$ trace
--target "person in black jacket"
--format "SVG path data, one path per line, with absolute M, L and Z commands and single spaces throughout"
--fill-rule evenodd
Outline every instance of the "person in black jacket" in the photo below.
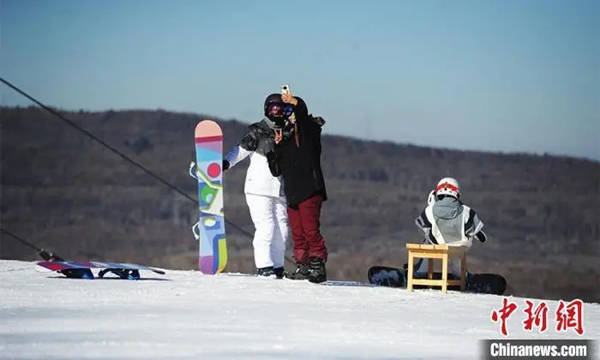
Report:
M 283 95 L 275 94 L 270 95 L 274 104 L 280 103 L 293 105 L 293 113 L 289 116 L 284 130 L 275 134 L 276 150 L 269 158 L 270 168 L 274 176 L 282 174 L 287 203 L 288 221 L 291 227 L 294 246 L 294 255 L 297 265 L 295 271 L 287 274 L 288 278 L 295 279 L 305 279 L 317 283 L 327 281 L 325 265 L 328 253 L 325 241 L 320 231 L 320 217 L 322 202 L 327 199 L 327 195 L 320 162 L 321 148 L 321 128 L 324 122 L 320 117 L 313 117 L 309 115 L 305 102 L 299 97 L 295 97 L 288 93 Z

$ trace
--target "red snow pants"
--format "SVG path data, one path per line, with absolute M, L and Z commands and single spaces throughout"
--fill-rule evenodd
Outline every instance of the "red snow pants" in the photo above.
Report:
M 320 232 L 320 216 L 323 199 L 323 195 L 315 195 L 299 203 L 297 209 L 288 206 L 287 210 L 289 223 L 291 228 L 292 237 L 294 245 L 294 255 L 298 263 L 308 264 L 310 257 L 317 257 L 326 262 L 327 258 L 327 250 L 324 239 Z

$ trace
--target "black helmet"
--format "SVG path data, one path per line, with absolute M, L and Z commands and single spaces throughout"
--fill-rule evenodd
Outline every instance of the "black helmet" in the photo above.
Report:
M 264 103 L 265 115 L 266 117 L 267 113 L 266 112 L 269 105 L 275 103 L 283 103 L 283 101 L 280 93 L 274 93 L 267 96 Z
M 284 103 L 280 94 L 275 93 L 270 95 L 265 99 L 264 106 L 264 115 L 279 126 L 283 126 L 288 117 L 292 114 L 293 110 L 293 106 L 290 104 Z

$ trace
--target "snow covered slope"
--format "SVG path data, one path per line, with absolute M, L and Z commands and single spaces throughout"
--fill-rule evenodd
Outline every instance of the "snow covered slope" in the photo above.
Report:
M 34 263 L 2 260 L 0 264 L 0 358 L 21 359 L 108 359 L 293 358 L 302 359 L 341 358 L 477 358 L 479 353 L 478 339 L 501 338 L 500 324 L 491 322 L 491 311 L 502 306 L 502 297 L 451 292 L 444 296 L 438 290 L 423 290 L 410 293 L 405 290 L 367 286 L 355 283 L 334 282 L 326 286 L 297 281 L 265 279 L 239 274 L 207 276 L 195 271 L 168 271 L 164 277 L 147 271 L 142 273 L 146 280 L 134 281 L 111 279 L 82 280 L 65 278 L 55 273 L 38 271 Z M 520 307 L 508 321 L 509 338 L 581 338 L 571 330 L 564 334 L 556 334 L 553 321 L 557 302 L 547 301 L 549 309 L 549 330 L 541 335 L 521 330 L 525 299 L 509 298 Z M 600 339 L 600 304 L 584 304 L 584 339 Z

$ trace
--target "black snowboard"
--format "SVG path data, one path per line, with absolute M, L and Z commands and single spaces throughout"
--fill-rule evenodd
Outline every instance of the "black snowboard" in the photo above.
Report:
M 477 274 L 467 273 L 467 279 L 466 290 L 471 292 L 487 294 L 491 294 L 502 295 L 506 289 L 507 285 L 507 281 L 502 275 L 496 274 L 485 273 L 481 274 Z
M 504 277 L 498 274 L 477 274 L 467 273 L 466 291 L 477 293 L 502 295 L 506 289 L 507 283 Z M 372 266 L 368 272 L 368 278 L 370 283 L 375 285 L 391 287 L 406 287 L 407 280 L 406 279 L 407 270 L 382 266 Z M 434 278 L 440 278 L 440 273 L 434 273 Z
M 372 266 L 368 271 L 368 278 L 370 283 L 381 286 L 396 287 L 406 287 L 406 271 L 403 269 L 381 266 Z

